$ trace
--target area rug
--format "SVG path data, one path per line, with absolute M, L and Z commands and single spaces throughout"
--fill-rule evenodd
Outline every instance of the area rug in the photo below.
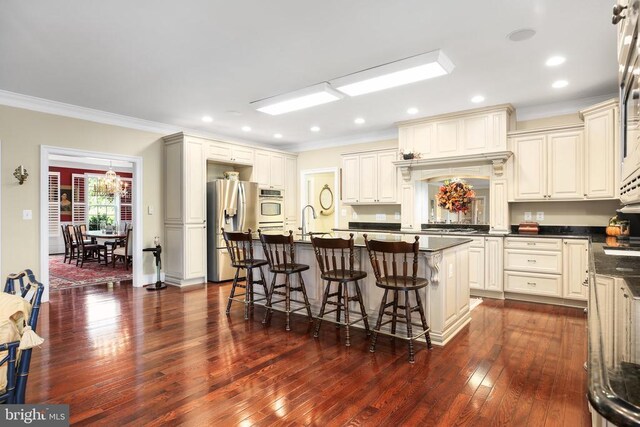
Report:
M 470 298 L 470 311 L 472 311 L 474 309 L 483 302 L 482 298 Z
M 72 260 L 71 264 L 63 263 L 64 255 L 53 255 L 49 257 L 50 287 L 51 290 L 57 290 L 113 282 L 118 282 L 132 279 L 132 270 L 125 270 L 123 263 L 117 263 L 115 268 L 94 262 L 85 262 L 83 269 L 75 265 L 75 260 Z

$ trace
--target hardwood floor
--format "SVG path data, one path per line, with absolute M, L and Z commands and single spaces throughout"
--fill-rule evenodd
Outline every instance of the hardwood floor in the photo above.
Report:
M 486 300 L 472 312 L 472 322 L 448 346 L 427 351 L 425 343 L 416 343 L 416 364 L 408 364 L 406 342 L 380 336 L 376 354 L 369 353 L 365 332 L 352 328 L 351 348 L 344 347 L 344 333 L 325 321 L 318 340 L 312 337 L 312 326 L 301 316 L 292 317 L 292 332 L 284 332 L 284 313 L 275 312 L 269 329 L 261 324 L 263 308 L 256 308 L 254 318 L 244 321 L 242 304 L 234 303 L 230 317 L 223 313 L 230 286 L 209 284 L 181 290 L 174 287 L 155 293 L 125 285 L 84 287 L 54 292 L 42 311 L 39 331 L 46 341 L 42 348 L 35 351 L 28 385 L 27 402 L 70 403 L 72 423 L 114 425 L 441 425 L 588 426 L 590 421 L 585 394 L 586 320 L 583 310 L 519 302 Z

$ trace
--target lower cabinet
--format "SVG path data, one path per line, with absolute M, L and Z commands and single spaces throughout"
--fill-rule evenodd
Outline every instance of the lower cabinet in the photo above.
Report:
M 469 247 L 469 287 L 472 289 L 485 289 L 485 247 Z
M 557 297 L 561 296 L 562 284 L 562 280 L 561 275 L 536 273 L 516 271 L 510 271 L 506 270 L 504 274 L 505 279 L 504 283 L 505 291 L 534 295 L 540 295 L 544 296 Z
M 487 291 L 502 292 L 503 290 L 503 237 L 485 237 L 485 278 L 484 287 Z
M 167 282 L 181 285 L 185 285 L 206 282 L 207 271 L 206 268 L 206 229 L 204 224 L 167 224 L 165 227 L 165 242 L 164 247 L 165 259 L 164 268 Z
M 563 294 L 564 298 L 580 300 L 586 301 L 588 297 L 588 241 L 584 240 L 565 239 L 563 243 Z

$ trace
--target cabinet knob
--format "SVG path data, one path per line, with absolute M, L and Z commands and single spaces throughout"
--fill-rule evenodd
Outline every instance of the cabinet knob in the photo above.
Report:
M 538 284 L 535 282 L 527 282 L 528 285 L 532 286 L 536 286 Z

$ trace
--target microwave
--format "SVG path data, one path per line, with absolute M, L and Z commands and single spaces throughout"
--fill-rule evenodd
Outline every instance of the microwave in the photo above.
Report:
M 283 190 L 267 189 L 260 189 L 258 197 L 259 207 L 258 221 L 261 226 L 268 226 L 271 224 L 284 224 L 284 194 Z
M 625 18 L 622 23 L 623 27 L 619 37 L 619 49 L 618 53 L 619 65 L 620 100 L 621 149 L 622 163 L 621 170 L 620 197 L 621 203 L 626 206 L 621 211 L 640 211 L 640 54 L 640 41 L 638 37 L 638 13 L 640 0 L 634 0 L 629 2 Z

